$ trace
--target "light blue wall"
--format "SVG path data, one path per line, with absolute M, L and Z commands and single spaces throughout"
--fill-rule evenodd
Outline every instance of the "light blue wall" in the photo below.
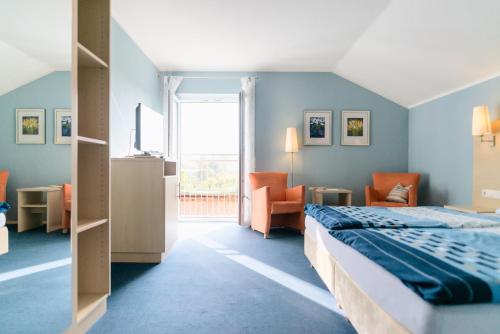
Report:
M 7 197 L 9 203 L 16 205 L 17 201 L 16 189 L 22 187 L 43 186 L 70 182 L 71 176 L 71 152 L 70 145 L 54 145 L 54 108 L 71 108 L 71 77 L 70 72 L 54 72 L 1 96 L 0 97 L 0 170 L 7 169 L 10 173 Z M 46 112 L 46 145 L 16 145 L 16 108 L 44 108 Z M 17 210 L 15 206 L 9 213 L 9 219 L 14 219 L 17 215 Z
M 302 143 L 303 113 L 304 109 L 334 109 L 333 134 L 334 146 L 300 146 L 300 151 L 295 156 L 294 180 L 296 184 L 337 186 L 353 189 L 355 204 L 364 204 L 363 186 L 371 182 L 371 173 L 375 171 L 407 171 L 408 161 L 408 110 L 380 96 L 331 73 L 290 73 L 262 72 L 249 74 L 258 77 L 256 85 L 256 169 L 262 171 L 289 171 L 290 155 L 284 152 L 285 131 L 287 127 L 298 127 L 299 143 Z M 240 89 L 239 77 L 250 73 L 223 73 L 175 72 L 174 75 L 223 77 L 225 79 L 185 79 L 179 88 L 178 93 L 237 93 Z M 340 146 L 341 122 L 341 110 L 371 110 L 371 145 L 367 147 Z
M 130 130 L 135 129 L 135 109 L 138 103 L 143 103 L 158 112 L 162 112 L 162 81 L 159 72 L 153 64 L 114 19 L 111 26 L 111 80 L 110 84 L 111 88 L 111 111 L 110 115 L 111 127 L 110 133 L 111 141 L 111 153 L 112 157 L 120 157 L 128 155 Z
M 423 204 L 443 205 L 448 203 L 459 204 L 472 204 L 472 174 L 473 152 L 471 131 L 473 107 L 479 105 L 489 105 L 491 120 L 500 119 L 500 77 L 493 79 L 458 92 L 438 99 L 411 109 L 409 119 L 409 170 L 423 173 L 423 179 L 420 192 L 420 198 Z

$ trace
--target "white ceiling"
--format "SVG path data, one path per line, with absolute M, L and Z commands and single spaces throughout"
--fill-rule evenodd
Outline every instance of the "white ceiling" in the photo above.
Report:
M 57 70 L 70 70 L 71 66 L 71 0 L 0 0 L 0 96 L 16 88 Z
M 500 73 L 500 21 L 497 17 L 500 10 L 500 1 L 496 0 L 320 0 L 297 1 L 283 0 L 254 0 L 250 1 L 220 0 L 112 0 L 112 15 L 160 70 L 240 71 L 332 71 L 356 83 L 405 106 L 411 106 L 468 84 Z

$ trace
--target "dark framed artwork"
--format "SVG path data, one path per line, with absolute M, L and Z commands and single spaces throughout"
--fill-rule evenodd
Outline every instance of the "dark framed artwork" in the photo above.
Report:
M 304 145 L 332 145 L 332 110 L 305 110 L 304 113 Z

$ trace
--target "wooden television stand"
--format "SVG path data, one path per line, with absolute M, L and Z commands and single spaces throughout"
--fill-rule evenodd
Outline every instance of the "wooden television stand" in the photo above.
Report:
M 177 239 L 177 204 L 176 189 L 178 181 L 176 174 L 176 162 L 153 157 L 142 157 L 140 158 L 117 158 L 111 160 L 112 178 L 112 184 L 111 209 L 113 217 L 111 251 L 112 262 L 161 263 Z

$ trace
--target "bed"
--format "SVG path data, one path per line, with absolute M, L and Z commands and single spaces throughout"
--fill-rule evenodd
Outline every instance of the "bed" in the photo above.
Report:
M 372 218 L 376 216 L 375 222 L 369 219 L 356 219 L 343 226 L 332 226 L 332 221 L 325 222 L 325 216 L 309 211 L 306 217 L 305 242 L 305 253 L 309 260 L 329 289 L 334 294 L 339 305 L 346 313 L 349 319 L 359 333 L 497 333 L 500 326 L 500 303 L 482 303 L 451 305 L 433 305 L 413 291 L 398 278 L 379 264 L 349 245 L 331 235 L 332 228 L 336 228 L 345 234 L 364 229 L 358 223 L 374 224 L 371 228 L 384 228 L 388 231 L 400 228 L 407 230 L 407 226 L 398 226 L 412 220 L 413 226 L 431 230 L 457 229 L 500 234 L 500 218 L 492 219 L 491 224 L 483 223 L 473 215 L 459 215 L 456 220 L 445 210 L 440 208 L 433 210 L 438 218 L 428 218 L 434 214 L 432 211 L 416 209 L 411 211 L 412 215 L 404 217 L 397 211 L 384 209 L 388 214 L 385 220 L 375 211 L 369 211 L 368 215 L 375 213 Z M 444 215 L 452 218 L 445 222 Z M 327 207 L 315 207 L 320 211 Z M 364 216 L 368 212 L 361 208 Z M 339 222 L 334 219 L 333 225 Z M 322 224 L 317 220 L 323 220 Z
M 0 255 L 2 255 L 8 252 L 9 248 L 8 235 L 8 230 L 6 226 L 6 220 L 7 222 L 6 216 L 5 214 L 10 207 L 7 203 L 3 202 L 0 202 Z

